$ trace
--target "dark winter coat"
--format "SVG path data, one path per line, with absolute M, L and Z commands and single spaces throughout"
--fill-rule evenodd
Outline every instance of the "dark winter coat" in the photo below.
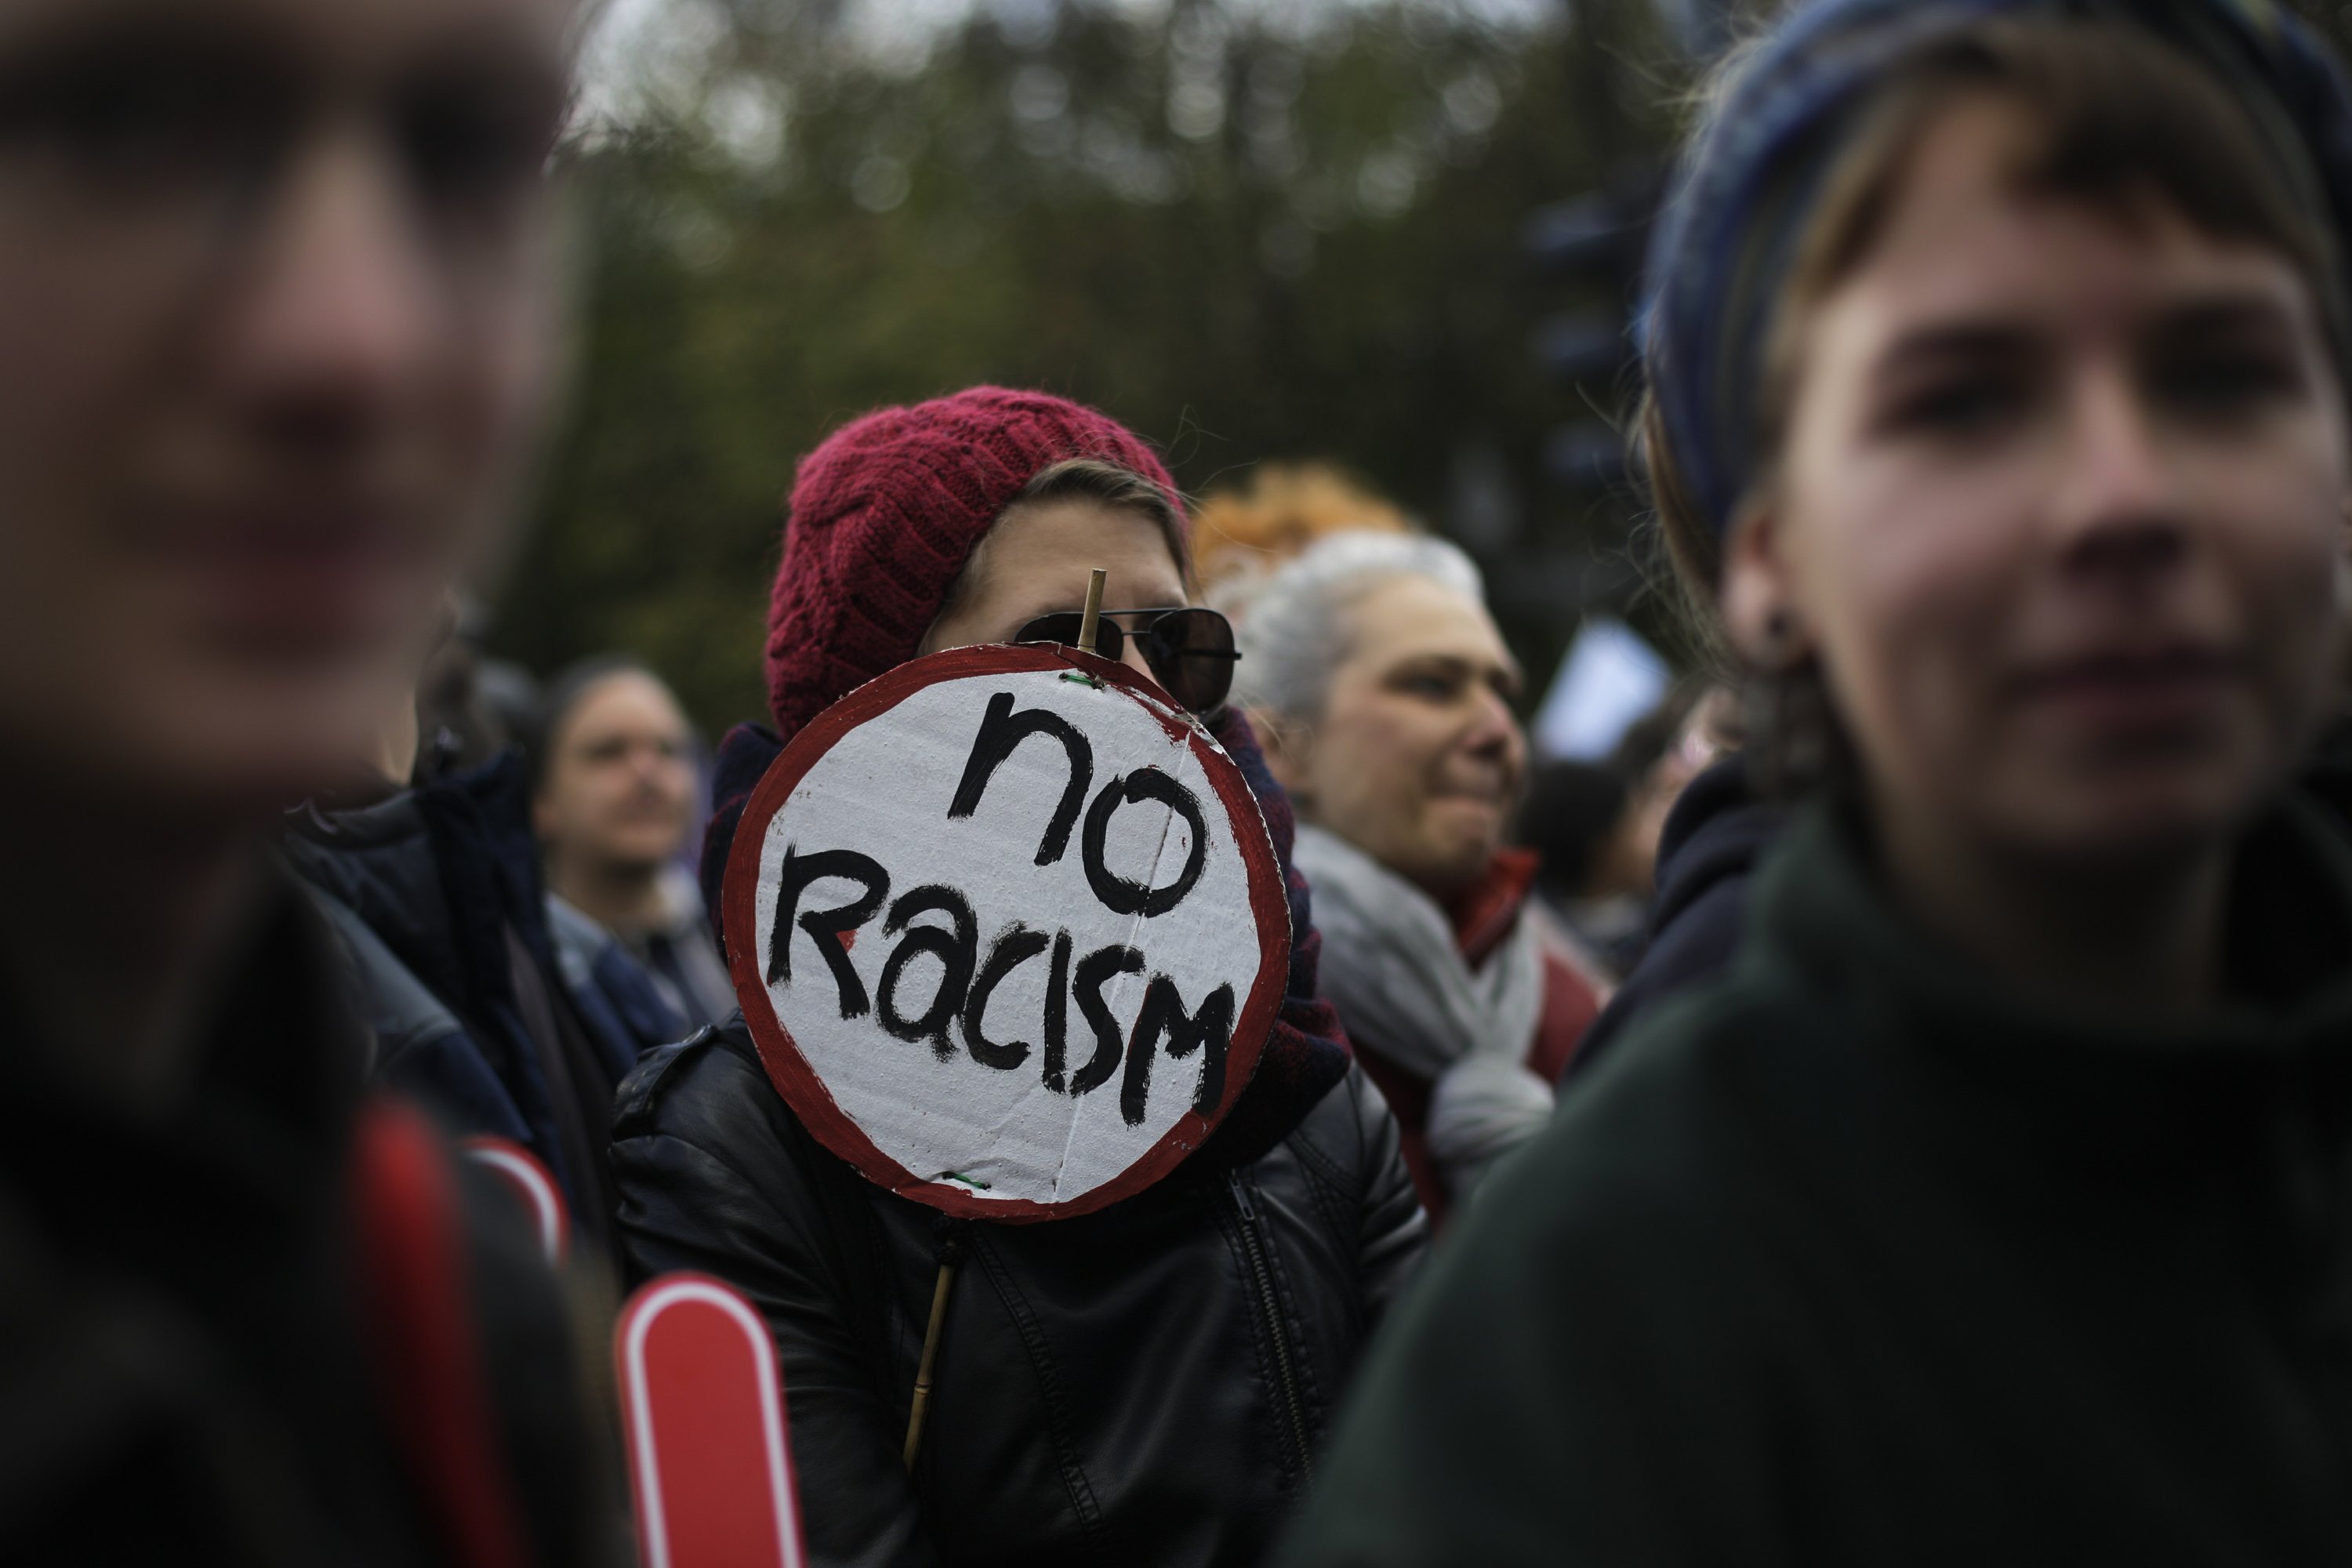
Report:
M 779 1349 L 811 1562 L 824 1568 L 913 1568 L 932 1563 L 1152 1564 L 1156 1568 L 1235 1568 L 1255 1563 L 1300 1492 L 1364 1341 L 1425 1247 L 1426 1228 L 1388 1107 L 1348 1058 L 1332 1014 L 1315 995 L 1317 942 L 1304 880 L 1289 873 L 1294 942 L 1288 994 L 1251 1085 L 1210 1142 L 1152 1188 L 1087 1216 L 1027 1226 L 955 1224 L 870 1184 L 813 1140 L 771 1085 L 741 1020 L 649 1056 L 621 1089 L 613 1151 L 623 1251 L 634 1275 L 703 1269 L 744 1289 L 766 1317 Z M 960 1257 L 919 1457 L 910 1476 L 901 1460 L 913 1386 L 943 1248 Z M 730 736 L 718 768 L 722 805 L 710 841 L 723 858 L 740 801 L 777 741 L 747 729 Z M 1218 735 L 1258 795 L 1279 858 L 1287 871 L 1293 821 L 1244 721 L 1231 715 Z
M 1748 882 L 1755 866 L 1783 828 L 1787 808 L 1755 795 L 1743 758 L 1735 753 L 1710 765 L 1692 781 L 1670 812 L 1663 828 L 1656 861 L 1656 891 L 1643 954 L 1587 1033 L 1568 1069 L 1570 1079 L 1580 1078 L 1611 1051 L 1626 1026 L 1660 1002 L 1716 977 L 1729 963 L 1746 923 Z
M 1668 998 L 1714 978 L 1728 966 L 1746 925 L 1748 888 L 1754 869 L 1787 824 L 1788 805 L 1756 794 L 1744 759 L 1735 752 L 1712 764 L 1691 783 L 1664 824 L 1657 858 L 1657 890 L 1643 955 L 1587 1034 L 1569 1068 L 1571 1078 L 1587 1071 L 1635 1018 Z M 2352 720 L 2338 721 L 2313 751 L 2300 782 L 2305 792 L 2344 824 L 2352 824 Z
M 550 931 L 520 763 L 511 753 L 473 772 L 441 780 L 363 808 L 329 812 L 309 806 L 290 819 L 286 852 L 345 943 L 354 967 L 365 1021 L 374 1035 L 377 1078 L 434 1109 L 456 1131 L 502 1136 L 525 1145 L 547 1163 L 592 1231 L 601 1231 L 603 1172 L 574 1167 L 601 1159 L 613 1088 L 646 1047 L 681 1038 L 688 1030 L 616 942 L 593 952 L 575 942 L 562 963 Z M 592 1132 L 586 1145 L 562 1135 L 565 1121 Z M 551 1054 L 562 1079 L 550 1084 Z
M 592 1422 L 572 1381 L 578 1355 L 552 1280 L 513 1202 L 439 1150 L 425 1166 L 457 1187 L 446 1228 L 415 1233 L 446 1245 L 388 1253 L 362 1221 L 359 1139 L 364 1044 L 342 1001 L 328 931 L 289 884 L 221 997 L 186 1092 L 162 1113 L 135 1113 L 52 1070 L 56 1043 L 35 1041 L 0 1002 L 0 1085 L 14 1119 L 0 1161 L 0 1557 L 13 1567 L 153 1563 L 261 1568 L 457 1563 L 481 1532 L 445 1531 L 452 1500 L 466 1496 L 518 1522 L 530 1560 L 547 1565 L 606 1561 L 612 1500 L 593 1485 Z M 446 1331 L 470 1367 L 440 1353 L 422 1377 L 405 1354 Z M 467 1452 L 489 1458 L 481 1468 L 451 1471 Z
M 1290 1568 L 1421 1564 L 2317 1563 L 2352 1562 L 2352 846 L 2317 809 L 2296 801 L 2268 816 L 2241 845 L 2227 918 L 2226 1005 L 2169 1030 L 2112 1028 L 2028 1000 L 1916 929 L 1882 889 L 1857 830 L 1809 809 L 1759 872 L 1750 935 L 1725 978 L 1646 1016 L 1462 1220 L 1434 1271 L 1391 1323 L 1292 1550 Z
M 1270 1154 L 1236 1170 L 1183 1167 L 1151 1189 L 1091 1215 L 1031 1226 L 956 1224 L 871 1184 L 814 1142 L 771 1086 L 740 1020 L 649 1057 L 621 1091 L 614 1153 L 624 1250 L 636 1276 L 693 1268 L 724 1277 L 752 1298 L 776 1335 L 812 1563 L 908 1568 L 931 1563 L 1133 1564 L 1190 1568 L 1252 1564 L 1298 1496 L 1364 1341 L 1422 1249 L 1424 1226 L 1387 1107 L 1352 1070 Z M 961 1251 L 919 1458 L 910 1477 L 899 1455 L 943 1244 Z

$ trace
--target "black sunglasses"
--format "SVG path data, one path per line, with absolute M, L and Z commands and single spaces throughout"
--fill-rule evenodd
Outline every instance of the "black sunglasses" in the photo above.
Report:
M 1208 716 L 1225 701 L 1231 688 L 1235 662 L 1240 658 L 1231 624 L 1222 614 L 1206 608 L 1166 608 L 1099 611 L 1095 653 L 1115 662 L 1123 657 L 1127 637 L 1134 637 L 1156 679 L 1177 702 L 1194 714 Z M 1048 643 L 1076 647 L 1084 617 L 1079 611 L 1064 611 L 1039 616 L 1024 624 L 1012 639 L 1017 643 Z M 1122 628 L 1114 616 L 1151 616 L 1147 623 L 1131 630 Z

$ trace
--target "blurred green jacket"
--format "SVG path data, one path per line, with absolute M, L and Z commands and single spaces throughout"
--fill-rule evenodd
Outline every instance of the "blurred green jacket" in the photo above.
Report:
M 1279 1560 L 1290 1568 L 1406 1564 L 2311 1563 L 2352 1561 L 2352 845 L 2314 807 L 2291 800 L 2257 823 L 2240 847 L 2227 915 L 2226 1003 L 2167 1032 L 2115 1028 L 2030 1001 L 1919 931 L 1880 887 L 1860 830 L 1817 806 L 1799 817 L 1759 874 L 1747 942 L 1725 980 L 1657 1009 L 1564 1098 L 1559 1119 L 1491 1179 L 1386 1328 L 1315 1495 Z

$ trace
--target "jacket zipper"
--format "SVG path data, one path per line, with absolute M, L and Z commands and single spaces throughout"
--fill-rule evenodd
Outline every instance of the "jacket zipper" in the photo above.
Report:
M 1228 1184 L 1240 1223 L 1240 1230 L 1264 1327 L 1274 1352 L 1276 1370 L 1303 1479 L 1312 1480 L 1311 1449 L 1304 1405 L 1271 1272 L 1257 1222 L 1257 1215 L 1239 1171 L 1229 1173 Z

